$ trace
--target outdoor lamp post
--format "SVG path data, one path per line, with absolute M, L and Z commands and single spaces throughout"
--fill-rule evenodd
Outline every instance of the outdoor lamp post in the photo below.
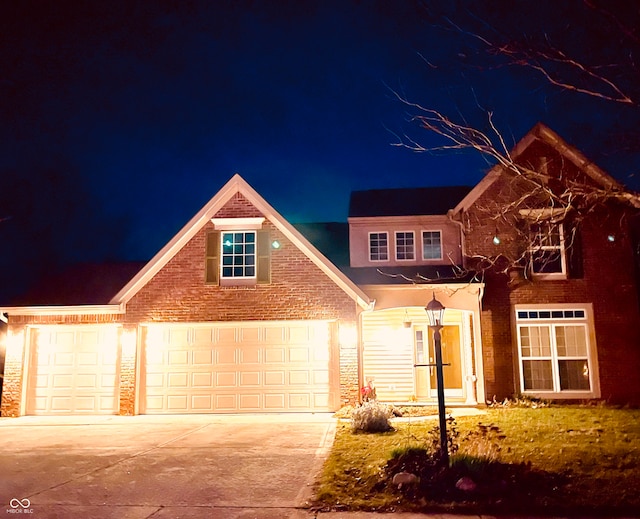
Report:
M 441 458 L 442 462 L 445 466 L 449 466 L 449 460 L 448 445 L 446 427 L 446 416 L 444 391 L 443 368 L 440 331 L 443 327 L 442 325 L 445 308 L 435 297 L 435 292 L 433 298 L 427 305 L 425 309 L 427 314 L 430 326 L 434 332 L 434 343 L 437 383 L 437 392 L 439 416 L 440 442 Z

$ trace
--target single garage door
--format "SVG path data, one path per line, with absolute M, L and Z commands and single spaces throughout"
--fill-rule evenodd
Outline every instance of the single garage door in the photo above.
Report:
M 336 409 L 339 399 L 339 385 L 336 354 L 331 351 L 330 323 L 323 321 L 228 323 L 212 325 L 150 325 L 146 330 L 141 412 L 150 414 L 163 413 L 211 413 L 328 411 Z
M 46 327 L 34 329 L 31 335 L 31 354 L 27 390 L 27 414 L 113 414 L 117 412 L 118 350 L 118 329 L 114 326 L 79 326 L 72 327 Z

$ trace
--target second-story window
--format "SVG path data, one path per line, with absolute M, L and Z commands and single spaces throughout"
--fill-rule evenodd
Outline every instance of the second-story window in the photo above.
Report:
M 414 233 L 411 231 L 407 232 L 395 232 L 396 246 L 396 260 L 414 260 L 415 256 Z
M 221 270 L 222 278 L 254 278 L 256 275 L 256 251 L 255 247 L 256 239 L 256 233 L 252 231 L 241 232 L 237 231 L 234 232 L 226 232 L 222 234 L 222 263 Z
M 562 224 L 548 221 L 543 221 L 530 224 L 531 238 L 530 249 L 529 249 L 533 274 L 547 274 L 564 275 L 566 271 L 565 264 L 565 248 Z
M 388 250 L 388 232 L 374 232 L 369 234 L 369 257 L 370 261 L 386 261 L 389 259 Z
M 442 259 L 442 250 L 441 231 L 422 231 L 423 251 L 423 259 L 427 260 L 434 259 Z

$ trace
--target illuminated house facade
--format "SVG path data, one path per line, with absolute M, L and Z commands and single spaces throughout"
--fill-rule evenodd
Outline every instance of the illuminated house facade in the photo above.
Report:
M 474 188 L 456 187 L 353 192 L 347 225 L 292 226 L 238 175 L 234 176 L 149 263 L 72 273 L 78 290 L 61 280 L 60 289 L 21 304 L 0 307 L 7 328 L 2 414 L 124 414 L 275 412 L 324 412 L 358 401 L 363 385 L 374 384 L 379 401 L 435 403 L 432 343 L 424 308 L 434 295 L 447 308 L 442 329 L 445 389 L 448 405 L 473 405 L 519 393 L 568 400 L 604 399 L 616 402 L 640 403 L 640 339 L 637 267 L 630 226 L 640 206 L 639 198 L 621 191 L 612 179 L 542 124 L 537 126 L 512 150 L 515 159 L 540 170 L 551 186 L 559 178 L 602 186 L 617 193 L 578 221 L 569 213 L 557 214 L 546 204 L 516 210 L 516 222 L 496 216 L 495 203 L 507 207 L 523 189 L 518 180 L 497 166 Z M 522 250 L 522 228 L 533 240 Z

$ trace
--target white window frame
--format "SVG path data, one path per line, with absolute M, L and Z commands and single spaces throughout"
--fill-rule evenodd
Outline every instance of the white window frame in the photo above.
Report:
M 441 229 L 424 229 L 420 231 L 421 241 L 421 255 L 423 261 L 438 261 L 443 259 L 443 234 Z M 425 233 L 438 233 L 440 238 L 440 256 L 437 258 L 426 258 L 424 253 L 425 251 Z
M 257 280 L 257 259 L 258 255 L 257 246 L 257 230 L 227 230 L 221 231 L 220 238 L 220 280 Z M 245 247 L 250 244 L 246 241 L 246 235 L 253 235 L 253 253 L 244 251 L 240 254 L 236 254 L 234 250 L 231 254 L 225 252 L 225 237 L 229 234 L 233 235 L 240 234 L 244 235 L 242 244 Z M 245 262 L 249 256 L 253 256 L 253 275 L 235 275 L 235 269 L 239 266 L 245 271 L 249 266 Z M 246 258 L 241 265 L 235 265 L 234 259 L 238 257 Z M 225 265 L 225 258 L 232 258 L 232 265 Z M 232 269 L 232 275 L 225 275 L 225 269 Z M 234 241 L 232 247 L 238 246 Z
M 532 276 L 542 279 L 547 278 L 567 278 L 567 266 L 565 242 L 564 231 L 564 225 L 560 222 L 555 222 L 548 220 L 539 222 L 530 222 L 530 232 L 532 236 L 532 240 L 529 245 L 529 251 L 531 270 Z M 534 254 L 542 251 L 559 252 L 560 258 L 560 270 L 555 272 L 535 272 Z M 549 233 L 551 233 L 554 227 L 557 227 L 559 238 L 559 245 L 545 245 L 537 247 L 533 247 L 533 233 L 531 230 L 532 225 L 550 225 Z
M 375 263 L 384 262 L 389 262 L 390 254 L 389 231 L 372 231 L 368 233 L 368 257 L 370 262 L 377 262 Z M 372 243 L 372 235 L 385 235 L 386 239 L 386 258 L 380 259 L 381 258 L 375 259 L 373 258 Z M 378 255 L 380 255 L 380 251 L 378 251 Z
M 565 305 L 514 305 L 514 316 L 519 382 L 519 391 L 524 394 L 540 398 L 559 399 L 600 398 L 600 392 L 592 308 L 590 304 L 569 304 Z M 589 389 L 561 389 L 560 372 L 560 360 L 585 360 L 585 355 L 572 356 L 568 355 L 560 356 L 558 352 L 556 330 L 563 326 L 576 326 L 584 328 L 586 344 L 586 358 L 588 369 Z M 524 363 L 528 360 L 545 360 L 551 362 L 553 388 L 549 390 L 533 389 L 526 390 L 524 378 Z M 522 329 L 526 327 L 546 328 L 549 334 L 550 346 L 550 355 L 523 355 L 522 344 Z
M 527 247 L 527 252 L 529 264 L 529 270 L 533 278 L 540 279 L 567 279 L 567 258 L 563 219 L 565 215 L 564 211 L 560 209 L 529 209 L 527 210 L 520 210 L 520 214 L 526 220 L 529 240 Z M 542 251 L 556 251 L 557 249 L 560 253 L 560 271 L 554 272 L 535 272 L 533 258 L 534 253 Z M 550 245 L 538 247 L 533 247 L 533 235 L 531 227 L 534 225 L 544 225 L 557 226 L 560 243 L 557 245 Z
M 415 232 L 412 230 L 406 230 L 404 231 L 395 231 L 394 235 L 395 257 L 396 261 L 403 262 L 412 262 L 416 260 L 416 245 Z M 412 239 L 412 244 L 411 248 L 412 258 L 399 258 L 399 246 L 398 239 L 400 234 L 405 235 L 405 241 L 407 235 L 411 235 Z M 405 255 L 407 250 L 406 242 L 403 246 L 405 249 Z

